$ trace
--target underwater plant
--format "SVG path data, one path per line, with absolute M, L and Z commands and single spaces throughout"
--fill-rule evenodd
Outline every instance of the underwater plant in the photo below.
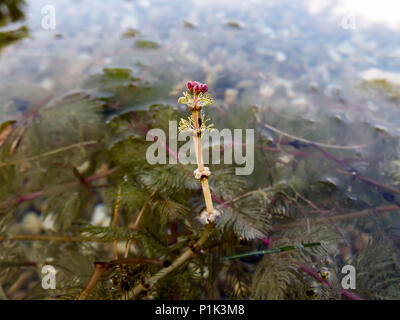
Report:
M 131 75 L 131 69 L 105 69 L 102 74 L 93 76 L 83 85 L 87 92 L 69 94 L 23 114 L 19 120 L 6 122 L 0 128 L 0 296 L 7 299 L 278 299 L 398 298 L 398 275 L 399 257 L 394 234 L 368 234 L 357 230 L 372 222 L 379 226 L 390 224 L 392 217 L 399 209 L 395 202 L 386 205 L 387 199 L 395 199 L 397 189 L 378 181 L 379 177 L 372 171 L 349 169 L 345 156 L 361 146 L 343 146 L 343 140 L 317 143 L 306 120 L 299 118 L 294 122 L 278 115 L 262 113 L 256 105 L 251 113 L 246 106 L 223 110 L 213 103 L 206 84 L 189 81 L 179 103 L 188 106 L 183 110 L 173 105 L 159 103 L 159 96 L 170 91 L 170 84 L 145 82 Z M 203 153 L 210 148 L 202 139 L 214 126 L 205 115 L 205 110 L 219 128 L 255 128 L 258 143 L 255 152 L 256 171 L 250 176 L 236 176 L 233 164 L 204 164 Z M 168 133 L 168 120 L 180 119 L 179 130 L 189 134 L 195 153 L 196 164 L 169 163 L 149 164 L 145 151 L 156 142 L 172 157 L 176 156 L 166 143 L 146 140 L 146 133 L 152 128 L 161 128 Z M 344 290 L 341 286 L 341 267 L 353 263 L 358 269 L 357 290 Z M 340 186 L 345 180 L 371 201 L 369 206 L 348 202 L 348 191 Z M 57 271 L 55 289 L 47 290 L 41 286 L 44 266 L 53 266 Z M 332 136 L 330 121 L 315 130 L 319 141 Z M 334 167 L 337 179 L 321 177 L 321 172 L 332 172 Z M 383 141 L 379 140 L 370 150 L 373 154 Z M 344 203 L 339 211 L 336 204 L 340 201 Z
M 154 284 L 184 263 L 193 256 L 201 253 L 201 247 L 207 240 L 214 228 L 217 219 L 221 214 L 218 210 L 214 208 L 209 185 L 208 180 L 211 174 L 209 168 L 204 166 L 202 151 L 203 150 L 201 141 L 203 131 L 211 127 L 205 127 L 205 122 L 203 122 L 200 112 L 204 106 L 211 105 L 213 101 L 210 96 L 205 94 L 208 90 L 207 85 L 192 81 L 187 83 L 188 93 L 184 93 L 184 96 L 180 98 L 178 102 L 182 104 L 186 104 L 192 113 L 189 121 L 191 125 L 185 120 L 181 119 L 179 131 L 190 130 L 194 138 L 197 164 L 198 168 L 194 172 L 195 179 L 200 181 L 206 206 L 206 209 L 200 213 L 200 218 L 205 225 L 205 229 L 197 241 L 190 244 L 188 249 L 181 254 L 171 265 L 161 270 L 148 279 L 145 279 L 130 292 L 129 297 L 136 297 L 142 291 L 151 289 Z

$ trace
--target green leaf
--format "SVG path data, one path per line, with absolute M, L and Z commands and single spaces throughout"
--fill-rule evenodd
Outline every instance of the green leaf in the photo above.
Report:
M 184 97 L 180 97 L 178 100 L 178 104 L 186 104 L 187 103 L 187 99 Z

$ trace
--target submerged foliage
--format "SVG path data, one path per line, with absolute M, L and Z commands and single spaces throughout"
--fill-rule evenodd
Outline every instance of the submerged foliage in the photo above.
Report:
M 146 285 L 146 280 L 171 263 L 190 247 L 197 253 L 188 262 L 178 267 L 136 298 L 175 299 L 229 298 L 242 299 L 337 299 L 342 297 L 340 284 L 342 266 L 349 263 L 355 265 L 357 272 L 357 289 L 353 291 L 364 298 L 399 298 L 398 278 L 399 274 L 398 242 L 395 230 L 384 238 L 375 235 L 396 220 L 398 194 L 389 186 L 381 182 L 379 152 L 385 143 L 399 143 L 394 138 L 377 132 L 374 127 L 367 127 L 359 141 L 369 144 L 361 150 L 319 147 L 318 142 L 345 146 L 355 133 L 350 124 L 328 117 L 319 123 L 296 117 L 274 114 L 256 106 L 251 113 L 247 104 L 226 110 L 217 104 L 206 111 L 217 128 L 254 128 L 256 133 L 255 170 L 251 176 L 235 176 L 234 165 L 220 164 L 210 165 L 212 175 L 209 181 L 215 207 L 223 213 L 214 231 L 201 249 L 192 247 L 204 228 L 197 218 L 204 206 L 200 185 L 193 176 L 194 165 L 170 164 L 150 165 L 146 159 L 146 149 L 155 141 L 146 141 L 146 133 L 153 128 L 160 128 L 169 133 L 168 121 L 186 118 L 185 112 L 175 105 L 160 103 L 160 97 L 171 89 L 165 82 L 143 81 L 127 69 L 105 69 L 102 74 L 92 76 L 83 85 L 85 92 L 73 93 L 55 100 L 36 110 L 28 110 L 19 121 L 1 126 L 0 201 L 0 288 L 6 298 L 43 298 L 74 299 L 80 295 L 95 269 L 94 262 L 104 262 L 101 276 L 88 295 L 88 299 L 125 299 L 137 284 Z M 251 251 L 277 248 L 320 241 L 321 246 L 285 252 L 226 260 L 222 257 Z M 44 290 L 41 286 L 42 266 L 52 264 L 57 270 L 57 286 L 55 290 Z M 319 274 L 325 269 L 328 287 L 305 272 L 305 266 Z M 398 160 L 398 150 L 392 148 L 392 153 L 385 153 L 385 164 Z M 389 203 L 392 207 L 381 213 L 373 210 Z M 192 118 L 182 124 L 188 128 L 192 128 Z M 353 240 L 361 237 L 360 243 L 356 247 Z M 204 95 L 204 103 L 208 105 L 210 97 Z M 341 135 L 334 134 L 339 126 Z
M 24 19 L 25 15 L 23 10 L 26 4 L 24 0 L 4 0 L 0 5 L 0 28 L 8 24 L 20 21 Z M 29 31 L 28 27 L 24 25 L 17 28 L 12 29 L 8 28 L 5 30 L 0 29 L 0 51 L 7 46 L 11 44 L 29 36 Z

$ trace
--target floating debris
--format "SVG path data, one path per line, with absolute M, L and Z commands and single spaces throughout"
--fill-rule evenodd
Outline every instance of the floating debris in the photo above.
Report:
M 227 26 L 234 29 L 242 29 L 243 27 L 240 23 L 233 21 L 229 21 L 228 23 L 227 21 Z
M 136 42 L 135 40 L 135 45 L 137 48 L 150 49 L 155 49 L 159 48 L 159 44 L 157 42 L 148 40 L 137 40 Z
M 195 29 L 196 27 L 197 26 L 193 23 L 187 20 L 184 20 L 183 23 L 185 27 L 191 29 Z
M 128 30 L 123 33 L 122 36 L 126 38 L 131 38 L 136 37 L 139 33 L 139 31 L 133 28 L 128 28 Z

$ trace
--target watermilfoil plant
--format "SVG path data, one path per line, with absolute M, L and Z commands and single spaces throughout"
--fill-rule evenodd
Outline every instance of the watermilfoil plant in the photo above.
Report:
M 88 79 L 87 92 L 67 95 L 25 115 L 21 121 L 1 125 L 0 202 L 0 295 L 7 298 L 106 299 L 335 299 L 356 297 L 340 287 L 340 268 L 344 263 L 357 265 L 357 293 L 362 297 L 395 297 L 398 286 L 395 269 L 399 261 L 396 249 L 388 235 L 364 244 L 366 251 L 361 251 L 359 242 L 354 256 L 344 260 L 350 242 L 345 230 L 347 221 L 353 221 L 356 228 L 368 220 L 371 211 L 349 205 L 346 212 L 334 204 L 347 198 L 338 188 L 333 193 L 331 180 L 323 179 L 317 183 L 319 174 L 340 165 L 336 178 L 346 181 L 362 194 L 365 182 L 371 199 L 371 184 L 383 192 L 375 195 L 376 206 L 374 218 L 386 220 L 385 213 L 398 210 L 398 205 L 380 205 L 382 196 L 394 188 L 365 177 L 366 172 L 349 176 L 341 159 L 352 152 L 355 146 L 342 147 L 347 141 L 334 138 L 329 125 L 311 130 L 307 119 L 286 117 L 254 106 L 253 111 L 247 103 L 225 109 L 220 98 L 214 104 L 206 85 L 191 80 L 179 102 L 187 106 L 183 111 L 174 104 L 160 104 L 160 97 L 168 95 L 174 85 L 163 80 L 156 83 L 138 82 L 128 69 L 107 69 L 102 73 Z M 207 145 L 205 132 L 214 128 L 204 111 L 212 118 L 218 128 L 255 128 L 255 173 L 245 176 L 235 174 L 235 164 L 205 164 L 207 148 L 221 148 L 224 157 L 227 145 L 218 144 Z M 189 133 L 196 160 L 194 164 L 183 164 L 167 143 L 159 141 L 164 151 L 177 159 L 175 163 L 150 163 L 145 155 L 152 142 L 145 139 L 150 129 L 160 129 L 170 133 L 167 119 L 180 119 L 179 130 Z M 41 286 L 42 267 L 49 265 L 57 269 L 56 290 L 44 290 Z
M 211 105 L 213 101 L 210 95 L 205 94 L 208 90 L 208 86 L 194 81 L 187 82 L 187 88 L 190 94 L 184 92 L 184 96 L 178 99 L 178 103 L 187 105 L 189 109 L 192 113 L 188 120 L 181 119 L 179 129 L 181 132 L 186 130 L 190 131 L 194 138 L 196 157 L 198 167 L 194 172 L 195 178 L 201 182 L 204 197 L 206 206 L 206 210 L 203 210 L 200 214 L 200 218 L 206 223 L 213 223 L 221 214 L 221 212 L 214 208 L 213 204 L 208 180 L 211 174 L 210 169 L 204 166 L 202 142 L 202 135 L 205 130 L 211 130 L 214 124 L 207 125 L 208 118 L 206 121 L 201 113 L 203 107 Z
M 153 276 L 144 280 L 131 291 L 129 296 L 134 297 L 144 290 L 147 291 L 159 280 L 169 274 L 195 255 L 202 252 L 201 247 L 209 237 L 213 231 L 217 218 L 221 216 L 221 212 L 214 208 L 210 188 L 208 181 L 211 174 L 210 169 L 204 166 L 202 151 L 202 144 L 201 140 L 204 130 L 211 129 L 212 125 L 205 126 L 206 122 L 200 112 L 204 106 L 210 106 L 213 101 L 210 95 L 205 94 L 208 90 L 208 86 L 194 81 L 187 82 L 188 93 L 184 92 L 183 97 L 179 98 L 178 103 L 187 105 L 189 109 L 192 113 L 188 120 L 181 119 L 179 130 L 182 131 L 189 130 L 193 136 L 194 140 L 197 164 L 198 168 L 194 172 L 195 179 L 199 180 L 201 184 L 206 207 L 200 214 L 200 219 L 205 225 L 205 229 L 198 240 L 190 245 L 171 265 L 161 270 Z

